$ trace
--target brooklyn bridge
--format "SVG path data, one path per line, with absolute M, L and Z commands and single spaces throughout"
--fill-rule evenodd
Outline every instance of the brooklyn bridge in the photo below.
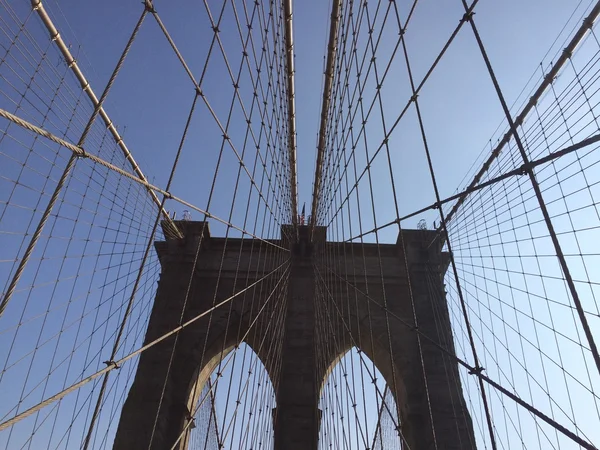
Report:
M 600 41 L 596 32 L 600 1 L 575 2 L 460 0 L 437 2 L 422 0 L 278 0 L 150 1 L 0 0 L 0 445 L 7 449 L 437 449 L 598 449 L 600 443 L 600 217 Z

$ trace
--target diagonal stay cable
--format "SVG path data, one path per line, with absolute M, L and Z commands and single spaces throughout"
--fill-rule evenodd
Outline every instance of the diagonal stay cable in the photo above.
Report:
M 482 371 L 472 366 L 460 358 L 453 352 L 443 346 L 438 342 L 393 312 L 389 311 L 390 316 L 409 329 L 409 330 L 418 334 L 428 342 L 443 352 L 457 363 L 466 369 L 470 375 L 474 375 L 479 379 L 487 383 L 526 409 L 533 414 L 583 447 L 589 450 L 597 450 L 597 448 L 577 435 L 542 412 L 482 373 Z M 326 267 L 333 275 L 339 278 L 360 294 L 359 295 L 380 308 L 384 308 L 377 300 L 361 290 L 351 282 L 341 275 L 337 274 L 331 267 Z
M 242 336 L 239 342 L 244 342 L 245 340 L 251 332 L 266 307 L 270 302 L 274 295 L 282 280 L 286 279 L 285 285 L 289 276 L 289 266 L 285 268 L 287 273 L 282 274 L 263 304 L 255 317 L 249 325 L 248 328 Z M 215 386 L 211 386 L 208 391 L 208 392 L 195 408 L 190 415 L 193 417 L 206 399 L 209 393 L 215 395 Z M 185 435 L 185 434 L 192 423 L 190 420 L 183 428 L 177 439 L 171 448 L 173 450 Z M 235 360 L 234 355 L 236 353 L 232 353 L 224 364 L 219 366 L 219 372 L 222 372 L 226 369 L 230 362 Z M 274 309 L 271 313 L 270 319 L 267 323 L 268 327 L 274 323 L 273 317 L 278 310 Z M 264 333 L 261 340 L 259 350 L 261 349 L 267 337 L 268 333 Z M 253 363 L 254 368 L 258 362 L 257 358 Z M 239 406 L 238 402 L 236 406 L 236 412 Z
M 257 190 L 259 196 L 262 198 L 263 194 L 259 191 L 255 181 L 241 157 L 239 152 L 227 132 L 226 128 L 222 123 L 213 107 L 199 85 L 185 60 L 168 31 L 157 12 L 152 5 L 152 0 L 146 0 L 146 4 L 156 21 L 164 35 L 193 84 L 194 88 L 204 103 L 207 109 L 223 136 L 224 141 L 226 141 L 251 182 L 251 186 Z M 274 216 L 271 206 L 265 202 L 265 206 L 271 213 Z M 214 30 L 217 34 L 219 30 L 217 26 Z
M 350 330 L 350 326 L 343 317 L 336 302 L 333 298 L 333 296 L 324 279 L 322 274 L 316 265 L 314 267 L 317 274 L 321 279 L 321 283 L 327 292 L 327 296 L 331 299 L 336 311 L 338 319 L 340 320 L 354 347 L 358 345 Z M 365 368 L 368 376 L 373 384 L 377 399 L 384 399 L 381 391 L 375 382 L 376 376 L 374 369 L 370 369 L 365 361 L 361 353 L 360 352 L 359 357 L 361 363 Z M 325 315 L 329 320 L 327 321 L 330 328 L 334 328 L 331 322 L 331 315 L 326 312 Z M 400 431 L 399 423 L 395 422 L 396 428 Z M 408 444 L 401 434 L 402 441 L 408 446 Z M 392 414 L 387 405 L 385 405 L 388 413 Z M 324 306 L 325 302 L 323 302 Z
M 378 146 L 371 156 L 365 167 L 357 177 L 355 182 L 344 201 L 340 204 L 338 209 L 331 219 L 330 224 L 349 200 L 349 196 L 356 188 L 361 179 L 367 174 L 367 167 L 371 165 L 389 140 L 416 98 L 413 94 L 409 99 L 386 133 Z M 437 67 L 465 23 L 466 20 L 463 16 L 449 38 L 444 45 L 420 82 L 415 89 L 417 96 Z M 479 0 L 474 0 L 468 10 L 473 11 Z M 364 130 L 364 126 L 359 130 L 358 139 Z M 353 115 L 357 115 L 359 102 L 356 107 Z M 387 71 L 382 78 L 382 82 L 387 75 Z M 375 95 L 371 104 L 373 105 L 376 99 Z M 343 172 L 346 172 L 347 168 L 346 166 Z M 359 89 L 360 92 L 364 86 Z
M 61 145 L 75 153 L 81 157 L 87 158 L 112 170 L 160 194 L 164 195 L 169 199 L 173 200 L 208 217 L 256 239 L 267 244 L 288 252 L 290 250 L 280 246 L 270 240 L 264 239 L 225 220 L 209 212 L 202 209 L 191 203 L 176 196 L 171 193 L 144 180 L 110 163 L 105 160 L 86 151 L 82 148 L 66 141 L 41 128 L 34 125 L 0 108 L 0 117 L 10 120 L 20 126 L 43 136 Z
M 2 315 L 8 304 L 27 265 L 53 209 L 64 186 L 75 165 L 78 154 L 72 153 L 67 163 L 50 199 L 38 223 L 37 227 L 21 260 L 13 277 L 9 286 L 0 303 L 0 316 Z M 94 102 L 95 108 L 93 113 L 89 119 L 85 128 L 82 133 L 78 143 L 79 148 L 83 145 L 94 122 L 103 107 L 103 104 L 126 57 L 144 20 L 146 13 L 144 12 L 138 21 L 127 44 L 99 101 Z M 143 174 L 139 171 L 138 176 L 143 177 Z
M 50 34 L 51 38 L 56 44 L 63 55 L 68 67 L 70 67 L 94 106 L 95 107 L 99 106 L 98 113 L 101 117 L 109 130 L 114 139 L 133 169 L 140 179 L 147 181 L 145 176 L 131 154 L 122 137 L 108 115 L 103 108 L 82 71 L 80 69 L 77 62 L 71 53 L 44 7 L 41 0 L 31 0 L 32 7 L 38 14 Z M 156 205 L 161 205 L 157 195 L 149 189 L 149 194 Z M 166 220 L 171 221 L 168 215 L 164 209 L 162 212 Z
M 600 134 L 595 134 L 577 143 L 556 151 L 536 160 L 531 161 L 527 164 L 523 164 L 517 168 L 499 175 L 492 179 L 471 187 L 466 188 L 461 192 L 445 198 L 439 202 L 435 202 L 427 206 L 397 218 L 391 221 L 355 236 L 348 238 L 345 242 L 351 242 L 365 236 L 376 232 L 400 222 L 401 222 L 430 210 L 434 210 L 445 204 L 455 200 L 464 201 L 466 197 L 473 193 L 511 177 L 525 175 L 527 170 L 547 163 L 593 144 L 600 142 Z
M 558 239 L 556 232 L 534 171 L 532 168 L 528 168 L 527 173 L 549 232 L 561 269 L 564 275 L 573 301 L 576 307 L 580 322 L 587 340 L 598 371 L 600 372 L 600 354 L 583 308 L 579 294 L 571 274 L 572 271 L 565 258 L 561 244 Z M 510 112 L 484 45 L 479 34 L 472 15 L 470 15 L 469 20 L 476 41 L 503 110 L 510 128 L 509 135 L 515 141 L 524 164 L 529 165 L 529 158 L 522 142 L 520 135 L 517 130 L 518 122 L 514 121 Z M 600 0 L 596 5 L 593 13 L 600 14 Z M 446 222 L 440 208 L 440 214 L 442 218 L 442 227 L 446 230 Z M 463 5 L 467 11 L 467 3 L 463 0 Z M 587 27 L 582 34 L 586 35 Z M 569 53 L 564 57 L 569 59 Z
M 102 375 L 120 367 L 124 363 L 159 343 L 174 335 L 202 318 L 246 292 L 267 279 L 290 262 L 287 260 L 271 271 L 262 277 L 233 295 L 219 302 L 210 308 L 190 319 L 163 335 L 116 361 L 110 362 L 107 367 L 93 374 L 74 384 L 23 412 L 0 424 L 0 431 L 5 429 L 24 419 L 48 405 L 53 403 L 63 398 L 70 393 L 78 389 Z
M 586 35 L 600 15 L 600 2 L 597 2 L 590 14 L 584 19 L 582 24 L 562 53 L 558 59 L 553 65 L 551 70 L 545 75 L 543 80 L 525 106 L 517 116 L 514 121 L 514 126 L 517 127 L 523 124 L 529 113 L 540 99 L 546 90 L 553 82 L 558 73 L 570 58 L 573 52 Z M 505 134 L 501 140 L 495 147 L 490 155 L 472 181 L 469 186 L 470 187 L 477 185 L 494 160 L 498 157 L 504 147 L 509 141 L 513 134 L 512 126 Z M 462 203 L 460 200 L 447 215 L 448 222 L 452 218 Z

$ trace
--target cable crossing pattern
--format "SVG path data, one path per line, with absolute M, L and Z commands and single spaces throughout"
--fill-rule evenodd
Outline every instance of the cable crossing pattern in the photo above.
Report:
M 486 2 L 461 0 L 433 6 L 418 0 L 330 0 L 322 66 L 300 65 L 297 53 L 307 37 L 298 32 L 297 12 L 312 6 L 290 0 L 208 0 L 180 7 L 150 0 L 118 10 L 119 32 L 105 41 L 107 58 L 96 63 L 78 41 L 79 17 L 55 0 L 0 1 L 0 447 L 8 449 L 116 448 L 229 449 L 301 448 L 328 449 L 595 449 L 600 447 L 600 271 L 600 41 L 596 32 L 600 2 L 583 0 L 563 14 L 546 53 L 520 93 L 507 80 L 513 68 L 503 63 Z M 306 143 L 301 119 L 310 104 L 298 77 L 323 69 L 318 112 L 313 172 L 304 175 Z M 306 189 L 308 213 L 298 207 Z

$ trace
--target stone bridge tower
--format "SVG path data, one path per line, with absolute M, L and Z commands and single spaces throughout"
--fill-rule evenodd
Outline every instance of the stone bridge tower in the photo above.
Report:
M 343 278 L 346 273 L 361 281 L 350 289 L 342 285 L 329 294 L 334 301 L 345 302 L 345 296 L 352 295 L 356 310 L 342 313 L 339 326 L 332 326 L 331 330 L 345 330 L 351 339 L 333 339 L 332 343 L 355 342 L 375 364 L 386 380 L 396 400 L 402 433 L 410 449 L 475 449 L 471 419 L 464 400 L 456 361 L 428 340 L 422 338 L 420 353 L 416 334 L 407 324 L 415 324 L 409 292 L 409 276 L 420 331 L 447 350 L 454 351 L 443 282 L 448 259 L 439 246 L 428 246 L 436 232 L 423 230 L 404 230 L 397 244 L 375 245 L 325 242 L 325 228 L 317 227 L 311 243 L 308 227 L 300 226 L 294 243 L 283 237 L 277 244 L 291 249 L 283 339 L 277 380 L 265 349 L 270 347 L 254 344 L 270 338 L 250 325 L 249 302 L 235 299 L 180 331 L 174 353 L 174 336 L 150 348 L 141 355 L 136 376 L 123 409 L 114 446 L 116 450 L 149 449 L 170 449 L 186 425 L 201 388 L 224 355 L 240 344 L 238 336 L 251 346 L 265 364 L 275 388 L 277 405 L 274 416 L 275 450 L 317 450 L 320 424 L 319 393 L 329 371 L 318 366 L 315 355 L 315 294 L 320 258 L 335 246 L 353 246 L 353 261 L 329 259 L 328 267 Z M 203 222 L 177 222 L 186 238 L 156 242 L 162 272 L 145 341 L 150 342 L 178 326 L 185 303 L 184 320 L 197 316 L 230 296 L 233 291 L 248 287 L 244 295 L 265 296 L 257 281 L 286 261 L 262 258 L 260 262 L 249 257 L 250 248 L 266 252 L 265 242 L 228 238 L 224 254 L 225 239 L 210 236 L 208 224 Z M 326 355 L 330 369 L 352 345 L 339 344 Z M 388 312 L 397 319 L 386 322 L 385 310 L 381 305 L 384 286 Z M 241 283 L 235 275 L 240 268 L 253 274 Z M 197 254 L 198 258 L 192 283 L 189 278 Z M 172 367 L 165 384 L 166 367 Z M 188 445 L 183 438 L 178 449 Z M 202 234 L 200 252 L 196 251 Z

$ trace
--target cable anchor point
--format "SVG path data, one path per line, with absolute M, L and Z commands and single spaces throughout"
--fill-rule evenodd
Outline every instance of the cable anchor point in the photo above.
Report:
M 466 13 L 463 16 L 460 21 L 461 23 L 468 22 L 472 20 L 475 13 L 474 11 L 470 11 Z
M 470 369 L 468 373 L 471 375 L 481 375 L 482 373 L 485 369 L 484 367 L 479 366 L 471 369 Z
M 147 12 L 154 14 L 156 13 L 156 11 L 151 1 L 149 0 L 145 0 L 143 3 Z
M 120 369 L 121 365 L 120 367 L 114 360 L 108 360 L 103 362 L 107 367 L 111 367 L 115 369 Z

